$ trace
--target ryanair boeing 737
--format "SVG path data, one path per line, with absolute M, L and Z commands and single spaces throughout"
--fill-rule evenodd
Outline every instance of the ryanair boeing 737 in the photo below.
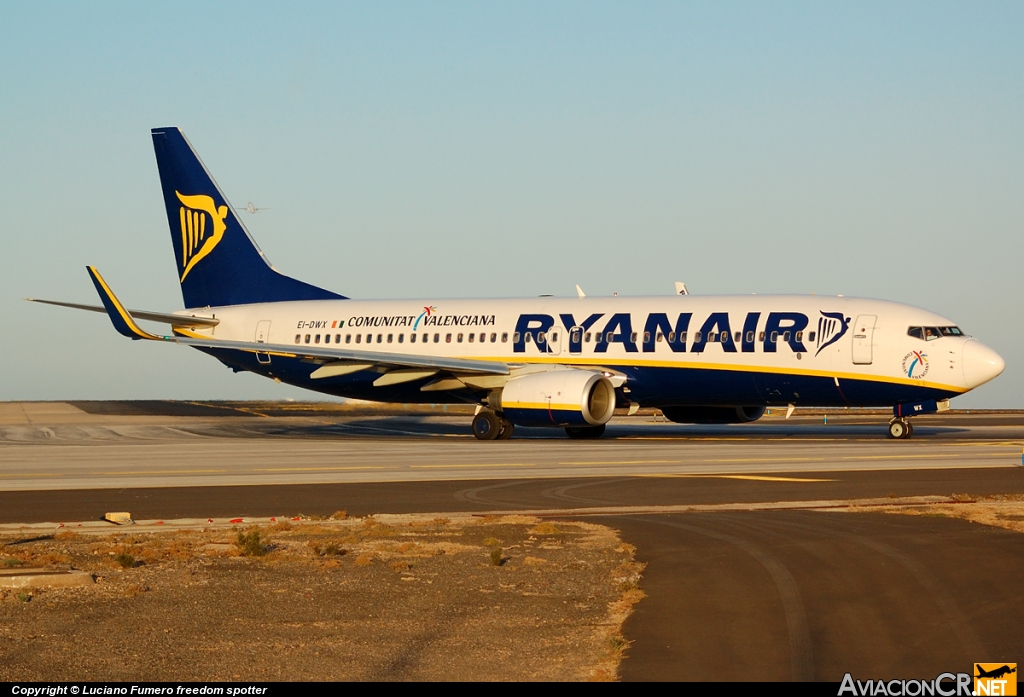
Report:
M 911 306 L 869 299 L 816 296 L 708 296 L 539 298 L 495 300 L 354 300 L 281 274 L 270 265 L 181 131 L 175 127 L 151 131 L 185 310 L 166 313 L 127 310 L 94 267 L 87 267 L 103 307 L 51 301 L 37 301 L 107 313 L 119 333 L 132 339 L 178 343 L 208 353 L 235 371 L 246 371 L 329 395 L 396 403 L 468 403 L 478 405 L 471 429 L 478 440 L 508 439 L 515 425 L 561 427 L 573 438 L 600 437 L 616 407 L 658 407 L 669 420 L 682 423 L 732 423 L 756 421 L 768 407 L 893 407 L 889 436 L 904 439 L 913 433 L 908 417 L 948 409 L 950 399 L 993 379 L 1004 370 L 1003 358 L 945 317 Z M 136 320 L 169 324 L 171 336 L 149 333 Z

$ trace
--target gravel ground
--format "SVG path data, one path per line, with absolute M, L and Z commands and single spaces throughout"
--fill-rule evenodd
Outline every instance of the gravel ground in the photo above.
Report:
M 202 530 L 167 533 L 87 535 L 66 532 L 34 539 L 0 538 L 0 564 L 84 569 L 96 575 L 96 585 L 71 589 L 0 590 L 0 681 L 91 680 L 155 681 L 270 680 L 614 680 L 625 644 L 619 630 L 641 593 L 637 588 L 642 567 L 612 529 L 579 522 L 542 522 L 527 517 L 430 519 L 390 515 L 385 522 L 375 519 L 280 523 L 259 530 L 260 540 L 245 551 L 235 530 Z

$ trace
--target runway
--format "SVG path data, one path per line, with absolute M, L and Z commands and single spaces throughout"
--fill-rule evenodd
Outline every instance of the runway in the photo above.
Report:
M 466 511 L 546 511 L 601 522 L 618 529 L 647 566 L 641 587 L 647 594 L 625 627 L 632 642 L 620 674 L 627 680 L 838 680 L 849 670 L 859 679 L 931 678 L 943 671 L 970 671 L 972 661 L 1018 661 L 1018 620 L 1024 613 L 1024 534 L 949 518 L 815 510 L 782 510 L 789 505 L 912 496 L 1024 496 L 1024 418 L 1015 414 L 921 420 L 911 441 L 887 440 L 884 416 L 774 419 L 738 426 L 683 426 L 638 419 L 616 420 L 599 441 L 571 441 L 557 431 L 522 429 L 508 442 L 477 442 L 468 435 L 468 416 L 214 415 L 175 407 L 176 413 L 87 413 L 68 404 L 0 405 L 0 523 L 90 520 L 109 510 L 127 510 L 140 519 L 270 516 Z M 707 506 L 704 510 L 653 514 L 655 506 Z M 593 509 L 620 511 L 593 516 Z
M 773 472 L 798 470 L 807 473 L 916 469 L 1013 467 L 1020 465 L 1024 425 L 1007 424 L 971 427 L 921 424 L 911 441 L 891 441 L 884 436 L 884 423 L 828 425 L 799 421 L 717 426 L 687 426 L 631 419 L 613 420 L 604 438 L 592 441 L 569 440 L 560 429 L 519 429 L 512 441 L 478 442 L 469 435 L 467 416 L 309 418 L 113 416 L 87 414 L 67 404 L 43 404 L 21 422 L 9 413 L 0 422 L 0 485 L 5 491 L 118 488 L 339 483 L 582 477 L 768 476 Z

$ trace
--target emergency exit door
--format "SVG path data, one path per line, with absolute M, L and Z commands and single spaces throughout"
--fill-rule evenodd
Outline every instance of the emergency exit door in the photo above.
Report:
M 856 318 L 856 322 L 854 323 L 852 361 L 854 364 L 865 365 L 872 363 L 873 355 L 873 334 L 877 317 L 876 315 L 861 315 Z

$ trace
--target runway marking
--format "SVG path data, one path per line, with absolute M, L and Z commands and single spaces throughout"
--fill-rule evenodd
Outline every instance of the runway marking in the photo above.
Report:
M 630 461 L 626 460 L 608 461 L 574 461 L 558 462 L 557 465 L 594 465 L 635 464 L 685 464 L 684 460 L 675 459 L 671 460 L 636 460 Z
M 377 470 L 386 469 L 386 466 L 344 466 L 342 467 L 314 467 L 292 468 L 262 468 L 254 470 L 260 472 L 293 472 L 316 471 L 343 471 L 366 470 Z
M 739 458 L 717 459 L 705 459 L 699 461 L 710 463 L 738 463 L 745 462 L 749 463 L 768 462 L 828 462 L 838 460 L 856 461 L 867 460 L 927 459 L 950 458 L 961 458 L 960 454 L 919 454 L 915 455 L 873 455 L 826 457 L 803 457 L 781 458 Z
M 508 464 L 456 464 L 434 465 L 409 465 L 409 469 L 441 469 L 464 468 L 477 468 L 500 467 L 535 467 L 537 464 L 529 463 L 512 463 Z
M 157 470 L 135 471 L 120 471 L 98 472 L 90 472 L 89 474 L 94 476 L 123 475 L 146 475 L 169 474 L 201 474 L 226 473 L 230 470 L 222 469 L 210 470 Z
M 666 474 L 642 474 L 636 476 L 651 478 L 717 478 L 762 481 L 794 482 L 817 483 L 838 481 L 834 479 L 808 478 L 759 475 L 726 474 L 678 473 L 668 473 Z
M 59 473 L 16 473 L 12 474 L 0 474 L 0 478 L 10 478 L 33 477 L 60 477 L 65 475 Z

